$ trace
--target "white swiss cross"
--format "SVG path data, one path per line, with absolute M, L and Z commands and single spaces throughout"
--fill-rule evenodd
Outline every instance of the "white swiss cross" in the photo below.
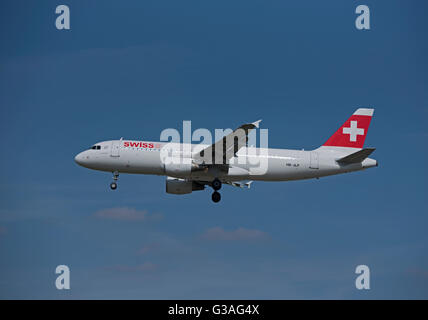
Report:
M 350 127 L 344 127 L 343 130 L 343 134 L 349 134 L 350 136 L 350 140 L 351 142 L 355 142 L 357 139 L 357 135 L 364 135 L 364 129 L 360 128 L 357 127 L 357 121 L 351 121 L 350 123 Z

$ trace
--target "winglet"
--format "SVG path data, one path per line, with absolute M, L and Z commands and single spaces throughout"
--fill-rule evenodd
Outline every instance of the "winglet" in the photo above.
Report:
M 256 128 L 259 128 L 259 123 L 263 120 L 261 119 L 259 120 L 258 120 L 252 123 Z

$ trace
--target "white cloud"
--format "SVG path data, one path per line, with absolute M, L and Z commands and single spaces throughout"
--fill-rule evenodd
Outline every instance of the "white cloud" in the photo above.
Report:
M 139 250 L 138 250 L 137 254 L 140 255 L 147 254 L 145 253 L 151 252 L 159 247 L 159 244 L 157 243 L 153 243 L 145 245 Z
M 207 230 L 202 234 L 202 238 L 207 240 L 220 241 L 257 241 L 270 239 L 269 238 L 268 234 L 262 231 L 253 229 L 248 229 L 240 227 L 235 230 L 229 231 L 225 230 L 220 227 L 215 227 Z
M 123 207 L 114 208 L 104 209 L 96 212 L 95 215 L 96 217 L 106 219 L 110 219 L 126 221 L 149 221 L 156 220 L 162 218 L 162 215 L 158 213 L 150 213 L 146 210 L 137 210 L 133 208 Z

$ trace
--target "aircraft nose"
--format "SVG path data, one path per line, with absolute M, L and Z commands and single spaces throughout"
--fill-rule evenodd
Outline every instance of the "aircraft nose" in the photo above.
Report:
M 74 159 L 77 164 L 82 165 L 83 165 L 83 157 L 82 153 L 80 153 L 76 155 Z

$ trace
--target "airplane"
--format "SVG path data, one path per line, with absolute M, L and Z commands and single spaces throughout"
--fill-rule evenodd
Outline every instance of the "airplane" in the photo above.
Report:
M 81 166 L 95 170 L 113 172 L 113 182 L 109 185 L 112 190 L 117 189 L 117 181 L 120 173 L 143 174 L 166 176 L 166 192 L 172 194 L 188 194 L 194 191 L 204 190 L 206 186 L 213 188 L 212 201 L 216 203 L 221 200 L 220 190 L 223 184 L 244 188 L 250 188 L 252 181 L 285 181 L 309 179 L 363 170 L 369 168 L 378 166 L 378 162 L 368 157 L 376 148 L 363 148 L 374 109 L 360 108 L 321 146 L 311 151 L 286 149 L 258 148 L 247 145 L 249 132 L 259 127 L 260 120 L 252 123 L 242 125 L 237 129 L 211 145 L 197 144 L 169 143 L 169 157 L 182 159 L 179 161 L 165 161 L 162 155 L 168 143 L 162 142 L 127 140 L 123 139 L 98 142 L 88 149 L 75 156 L 75 162 Z M 265 165 L 263 170 L 249 163 L 251 157 L 256 159 L 263 160 Z

